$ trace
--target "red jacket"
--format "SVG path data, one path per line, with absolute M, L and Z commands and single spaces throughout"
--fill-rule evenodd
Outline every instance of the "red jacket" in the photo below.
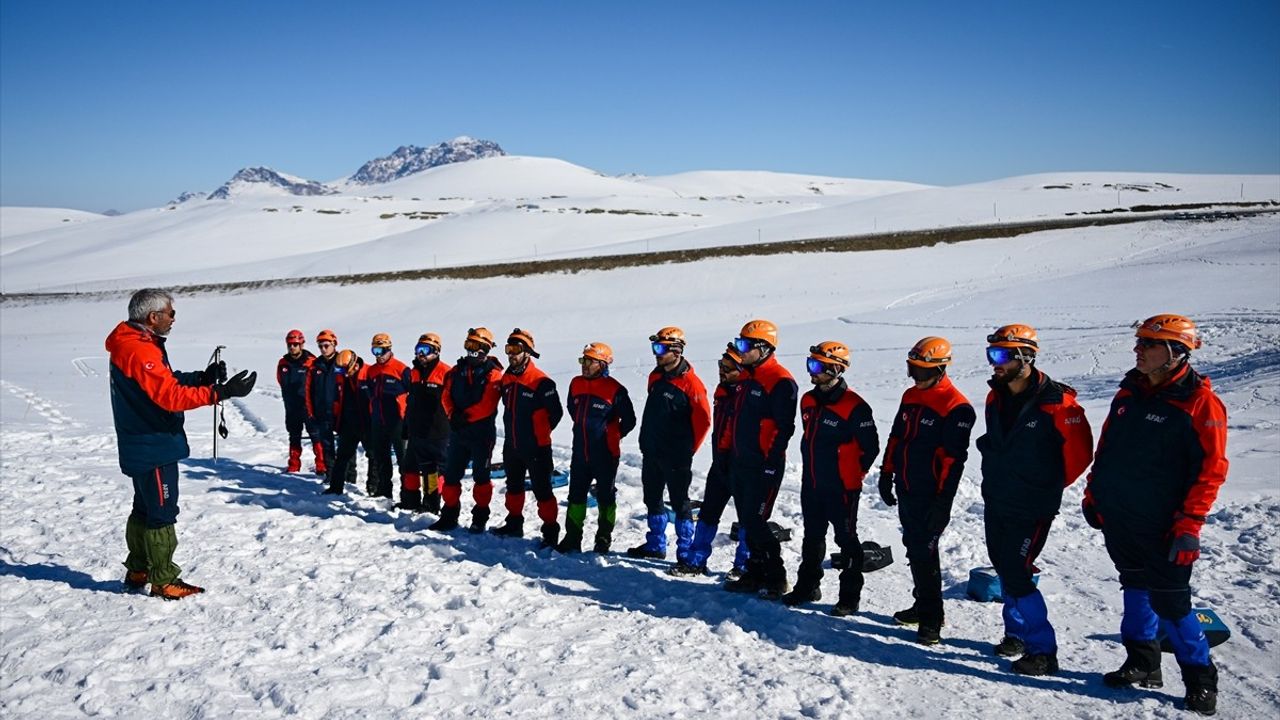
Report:
M 470 424 L 495 418 L 501 393 L 502 365 L 496 358 L 486 357 L 478 363 L 464 356 L 446 375 L 442 403 L 451 421 L 456 421 L 455 414 L 462 413 L 462 423 Z
M 555 383 L 529 359 L 519 374 L 513 373 L 510 368 L 501 376 L 500 383 L 504 405 L 504 423 L 505 443 L 517 452 L 549 447 L 551 443 L 551 432 L 558 425 L 563 413 Z
M 805 486 L 814 488 L 834 482 L 847 491 L 861 490 L 865 474 L 871 467 L 880 450 L 878 436 L 870 406 L 842 380 L 827 392 L 816 388 L 805 393 L 801 399 L 803 482 Z
M 735 412 L 733 454 L 734 461 L 749 466 L 772 464 L 780 468 L 785 462 L 786 448 L 795 431 L 795 420 L 798 398 L 798 387 L 792 375 L 772 355 L 758 366 L 747 370 L 747 376 L 740 381 L 741 388 L 737 391 Z
M 366 398 L 368 402 L 370 421 L 372 425 L 392 425 L 403 420 L 406 408 L 408 387 L 406 378 L 409 369 L 395 357 L 391 357 L 386 363 L 372 363 L 365 366 L 364 373 Z
M 975 409 L 945 374 L 935 385 L 922 390 L 912 386 L 904 392 L 887 444 L 882 469 L 894 474 L 898 493 L 928 498 L 939 496 L 954 497 L 967 458 L 971 432 L 976 420 Z

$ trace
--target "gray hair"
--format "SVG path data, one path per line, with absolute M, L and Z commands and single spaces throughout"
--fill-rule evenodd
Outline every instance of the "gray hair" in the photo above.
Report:
M 151 288 L 145 288 L 137 291 L 131 296 L 128 306 L 129 320 L 138 323 L 145 323 L 150 313 L 163 311 L 167 305 L 172 304 L 173 298 L 171 294 L 163 289 Z

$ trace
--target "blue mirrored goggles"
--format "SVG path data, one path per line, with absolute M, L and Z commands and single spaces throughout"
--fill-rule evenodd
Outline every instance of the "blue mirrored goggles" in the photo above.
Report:
M 390 352 L 390 348 L 378 347 L 372 347 L 370 353 L 375 357 L 380 357 L 389 352 Z
M 346 367 L 342 366 L 335 367 L 335 373 L 339 376 L 345 376 L 347 373 Z
M 807 369 L 810 375 L 818 375 L 829 372 L 839 372 L 839 365 L 825 363 L 813 357 L 808 357 L 806 363 Z
M 759 341 L 747 338 L 740 337 L 733 339 L 733 344 L 735 348 L 739 353 L 746 354 L 759 345 Z
M 421 356 L 428 356 L 439 352 L 439 349 L 429 344 L 419 344 L 415 346 L 415 354 Z
M 1013 348 L 999 347 L 988 347 L 986 350 L 987 359 L 990 365 L 1002 365 L 1022 357 L 1018 350 Z
M 652 342 L 651 348 L 654 355 L 660 357 L 676 349 L 676 346 L 667 344 L 660 342 Z

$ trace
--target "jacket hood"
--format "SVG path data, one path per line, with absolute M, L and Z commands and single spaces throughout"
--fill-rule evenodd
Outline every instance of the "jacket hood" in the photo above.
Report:
M 163 346 L 163 339 L 144 327 L 128 321 L 121 321 L 109 334 L 105 341 L 105 349 L 110 353 L 114 353 L 127 344 L 139 342 L 151 342 Z

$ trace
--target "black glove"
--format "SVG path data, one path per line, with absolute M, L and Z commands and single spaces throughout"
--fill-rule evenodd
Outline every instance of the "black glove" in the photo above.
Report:
M 203 384 L 212 385 L 220 382 L 224 382 L 227 378 L 227 370 L 225 361 L 219 360 L 210 364 L 202 374 L 202 378 Z
M 256 372 L 251 373 L 246 369 L 239 373 L 224 383 L 213 386 L 214 396 L 217 401 L 222 401 L 229 398 L 242 397 L 248 395 L 256 382 L 257 376 Z
M 893 473 L 882 470 L 879 479 L 878 487 L 880 495 L 883 501 L 887 506 L 892 507 L 897 504 L 897 500 L 894 494 L 894 482 Z
M 1102 530 L 1104 524 L 1102 516 L 1098 513 L 1097 509 L 1089 495 L 1085 495 L 1082 501 L 1082 513 L 1088 525 L 1095 529 Z

